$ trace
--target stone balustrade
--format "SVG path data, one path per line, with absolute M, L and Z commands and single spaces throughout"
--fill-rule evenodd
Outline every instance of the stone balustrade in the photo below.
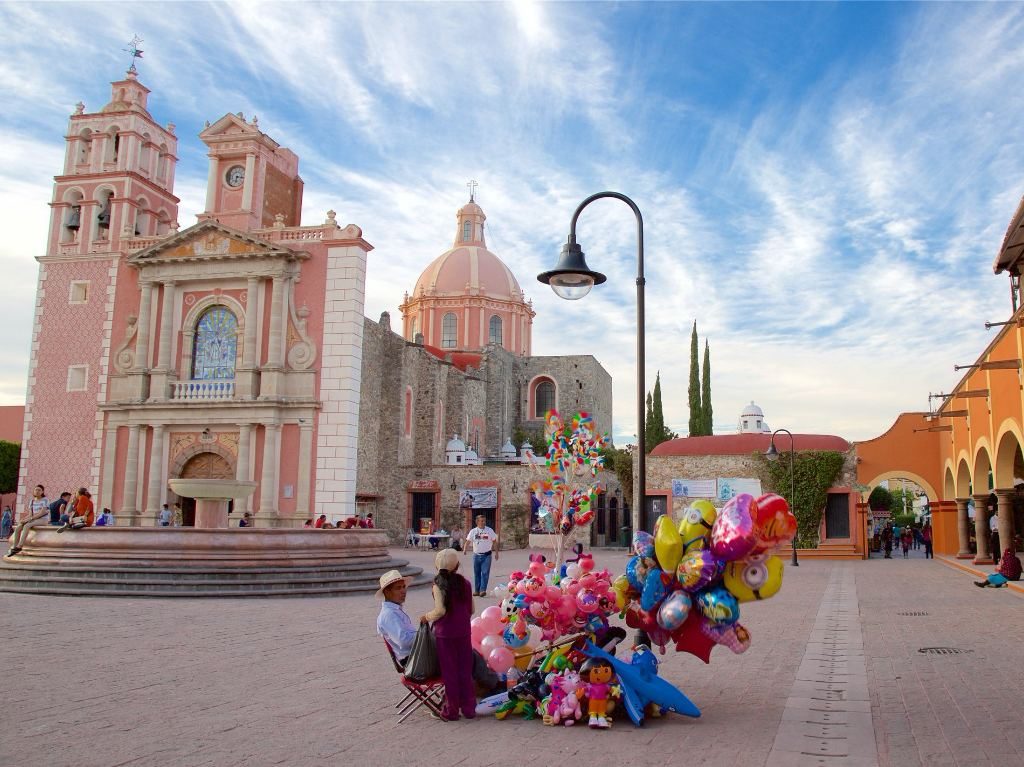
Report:
M 175 401 L 221 401 L 234 399 L 235 393 L 235 380 L 187 380 L 173 382 L 172 386 L 171 399 Z

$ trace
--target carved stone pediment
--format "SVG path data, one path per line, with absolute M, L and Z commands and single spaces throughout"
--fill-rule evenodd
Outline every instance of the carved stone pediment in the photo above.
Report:
M 128 262 L 138 268 L 151 264 L 182 260 L 271 258 L 289 261 L 305 260 L 309 255 L 231 228 L 212 220 L 206 220 L 139 251 L 129 257 Z

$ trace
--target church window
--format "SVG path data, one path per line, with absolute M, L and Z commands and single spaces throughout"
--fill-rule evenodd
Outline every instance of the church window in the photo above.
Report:
M 69 304 L 84 304 L 88 302 L 90 281 L 71 281 L 69 289 Z
M 501 345 L 502 343 L 502 320 L 498 315 L 494 315 L 490 318 L 489 325 L 489 343 Z
M 547 412 L 556 409 L 555 391 L 555 387 L 552 381 L 548 380 L 542 380 L 536 385 L 534 398 L 535 404 L 534 413 L 534 417 L 539 419 L 544 418 Z
M 453 313 L 447 313 L 443 316 L 442 323 L 442 331 L 441 348 L 455 348 L 457 344 L 457 316 Z
M 88 380 L 88 365 L 73 365 L 68 368 L 66 391 L 69 392 L 86 391 Z
M 471 239 L 472 227 L 472 223 L 469 221 L 465 221 L 463 225 L 463 241 L 468 241 Z
M 235 375 L 237 340 L 237 319 L 233 313 L 223 306 L 214 306 L 203 313 L 196 325 L 194 344 L 192 380 L 218 380 L 233 379 Z

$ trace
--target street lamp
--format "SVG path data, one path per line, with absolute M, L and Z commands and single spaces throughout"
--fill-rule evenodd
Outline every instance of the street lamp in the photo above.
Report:
M 606 276 L 587 267 L 582 247 L 576 243 L 576 229 L 577 221 L 583 209 L 596 200 L 604 198 L 614 198 L 626 203 L 635 214 L 637 225 L 637 410 L 638 468 L 637 488 L 640 505 L 640 520 L 644 517 L 646 492 L 645 371 L 644 253 L 642 216 L 638 207 L 629 197 L 617 192 L 606 191 L 592 195 L 584 200 L 576 209 L 571 219 L 569 234 L 555 269 L 538 274 L 538 281 L 549 285 L 558 296 L 567 300 L 578 300 L 587 295 L 593 286 L 606 282 Z
M 779 459 L 779 452 L 776 448 L 775 443 L 775 436 L 780 432 L 784 432 L 789 436 L 791 444 L 790 449 L 790 462 L 791 496 L 792 512 L 796 518 L 795 495 L 795 477 L 794 470 L 795 448 L 795 441 L 791 432 L 786 429 L 777 429 L 772 433 L 769 447 L 765 454 L 768 460 L 774 461 Z M 799 566 L 797 550 L 797 537 L 795 534 L 792 540 L 792 553 L 791 566 Z

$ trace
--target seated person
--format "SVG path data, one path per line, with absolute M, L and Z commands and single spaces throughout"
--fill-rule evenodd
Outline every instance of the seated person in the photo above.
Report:
M 368 529 L 374 529 L 373 513 L 369 512 L 366 517 L 365 522 L 365 527 Z
M 975 585 L 981 587 L 1006 587 L 1007 581 L 1020 581 L 1022 573 L 1022 565 L 1020 559 L 1015 555 L 1011 549 L 1007 548 L 1004 552 L 996 572 L 990 575 L 983 581 L 975 582 Z
M 406 599 L 408 584 L 413 578 L 402 576 L 398 570 L 390 570 L 379 578 L 380 588 L 375 594 L 376 598 L 383 601 L 377 620 L 377 633 L 388 641 L 399 665 L 404 667 L 412 648 L 417 631 L 417 627 L 402 607 Z M 474 650 L 472 676 L 480 691 L 486 696 L 506 689 L 497 674 L 489 668 L 481 655 Z
M 344 525 L 344 529 L 354 529 L 357 525 L 357 521 L 355 517 L 351 516 L 345 519 Z
M 110 508 L 104 508 L 101 513 L 96 519 L 95 525 L 98 527 L 101 526 L 114 526 L 114 518 Z

